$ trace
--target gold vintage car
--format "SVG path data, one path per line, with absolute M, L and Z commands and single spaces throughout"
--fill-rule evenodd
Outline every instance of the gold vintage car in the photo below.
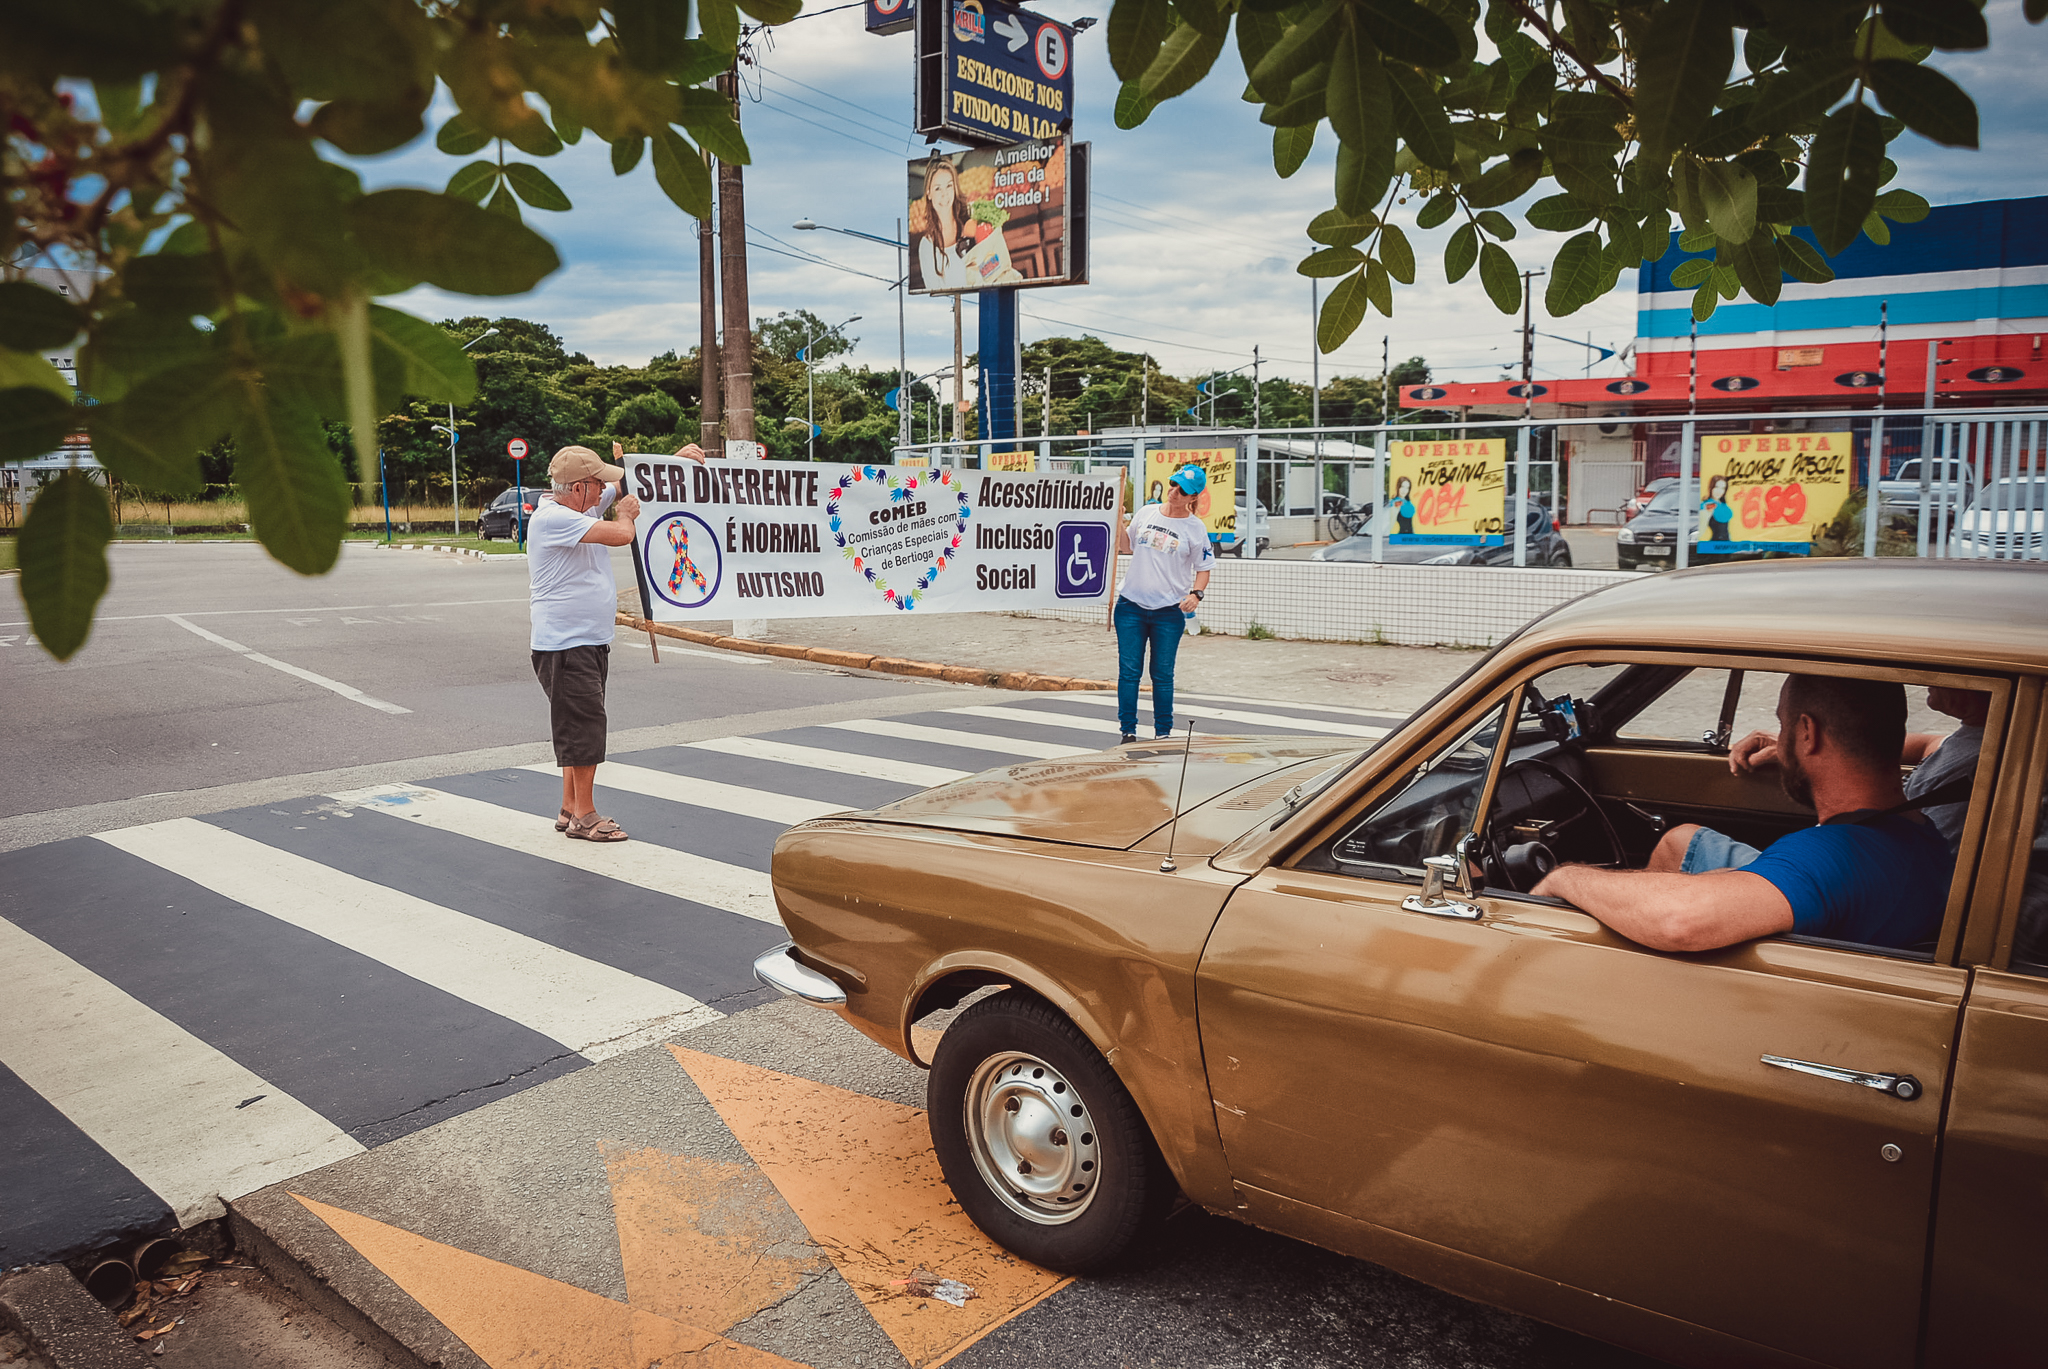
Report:
M 777 842 L 773 884 L 793 944 L 761 957 L 764 980 L 834 1009 L 869 1037 L 915 1062 L 912 1023 L 998 985 L 948 1025 L 929 1065 L 932 1139 L 955 1195 L 991 1237 L 1042 1265 L 1082 1272 L 1110 1261 L 1179 1191 L 1206 1209 L 1368 1259 L 1462 1294 L 1680 1363 L 1869 1366 L 2048 1363 L 2048 857 L 2036 839 L 2048 762 L 2048 569 L 1997 564 L 1776 562 L 1680 573 L 1597 592 L 1539 619 L 1362 755 L 1328 739 L 1207 739 L 1142 747 L 990 771 L 877 810 L 807 821 Z M 1770 717 L 1787 672 L 1903 681 L 1924 732 L 1923 686 L 1990 696 L 1944 916 L 1931 944 L 1896 950 L 1785 934 L 1694 955 L 1649 951 L 1566 904 L 1525 894 L 1550 859 L 1639 866 L 1667 823 L 1703 822 L 1758 846 L 1813 822 L 1769 776 L 1731 772 L 1729 742 Z

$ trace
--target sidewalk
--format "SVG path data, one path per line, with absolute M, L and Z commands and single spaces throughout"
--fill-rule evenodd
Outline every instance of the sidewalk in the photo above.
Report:
M 1183 640 L 1176 670 L 1176 688 L 1187 692 L 1281 700 L 1404 714 L 1422 705 L 1482 658 L 1479 651 L 1204 635 Z M 1117 643 L 1105 626 L 1000 614 L 957 614 L 922 617 L 894 614 L 883 616 L 769 620 L 760 641 L 981 669 L 1113 681 L 1117 671 Z M 731 632 L 730 621 L 692 621 L 687 627 L 721 635 Z M 620 610 L 638 618 L 637 594 L 631 588 L 620 593 Z M 621 638 L 631 630 L 621 623 Z

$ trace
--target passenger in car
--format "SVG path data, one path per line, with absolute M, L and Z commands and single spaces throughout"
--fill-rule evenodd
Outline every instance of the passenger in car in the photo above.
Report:
M 1776 753 L 1780 784 L 1791 799 L 1816 811 L 1819 823 L 1779 839 L 1743 867 L 1692 873 L 1670 868 L 1623 871 L 1580 865 L 1560 866 L 1533 890 L 1572 903 L 1619 933 L 1654 949 L 1697 952 L 1786 932 L 1892 948 L 1912 948 L 1931 941 L 1940 926 L 1954 860 L 1941 833 L 1917 812 L 1900 811 L 1907 804 L 1896 761 L 1904 750 L 1906 705 L 1902 684 L 1826 676 L 1792 675 L 1780 691 Z
M 1956 719 L 1961 725 L 1951 734 L 1908 733 L 1901 751 L 1900 763 L 1916 767 L 1904 783 L 1906 799 L 1918 799 L 1960 779 L 1974 775 L 1991 698 L 1988 692 L 1937 686 L 1928 689 L 1927 707 Z M 1708 864 L 1704 852 L 1695 854 L 1681 833 L 1713 833 L 1709 830 L 1687 823 L 1666 833 L 1647 868 L 1680 869 L 1693 874 L 1716 868 L 1742 868 L 1758 854 L 1755 848 L 1730 842 L 1748 857 Z M 1731 771 L 1740 775 L 1777 766 L 1777 734 L 1755 731 L 1735 743 L 1728 754 Z M 1963 801 L 1926 806 L 1921 809 L 1948 841 L 1952 852 L 1958 845 L 1969 802 Z

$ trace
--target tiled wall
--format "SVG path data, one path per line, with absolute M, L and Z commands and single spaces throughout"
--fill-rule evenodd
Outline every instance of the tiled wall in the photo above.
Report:
M 1314 562 L 1299 560 L 1218 558 L 1199 618 L 1211 631 L 1245 636 L 1254 620 L 1282 639 L 1360 641 L 1408 645 L 1491 646 L 1535 617 L 1567 601 L 1610 584 L 1640 578 L 1637 573 L 1615 571 L 1441 567 Z M 1033 615 L 1099 623 L 1100 606 L 1083 609 L 1046 610 Z

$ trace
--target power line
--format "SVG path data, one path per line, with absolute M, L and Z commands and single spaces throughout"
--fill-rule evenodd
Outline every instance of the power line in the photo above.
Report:
M 899 122 L 897 117 L 854 102 L 825 89 L 815 86 L 780 71 L 768 68 L 763 65 L 757 68 L 764 73 L 811 91 L 893 125 Z M 906 134 L 909 130 L 908 124 L 903 124 Z
M 763 102 L 756 106 L 760 110 L 775 113 L 847 139 L 893 155 L 902 155 L 902 149 L 888 147 L 798 114 L 774 104 Z

